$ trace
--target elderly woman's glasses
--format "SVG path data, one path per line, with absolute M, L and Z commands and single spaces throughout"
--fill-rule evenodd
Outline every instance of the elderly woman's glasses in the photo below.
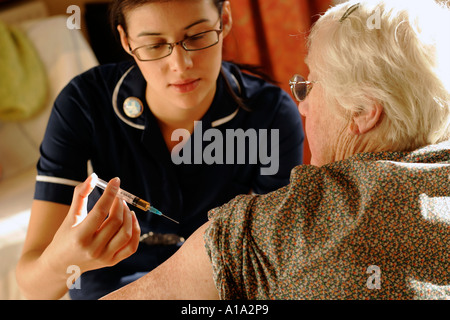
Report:
M 311 90 L 315 81 L 307 81 L 301 76 L 297 74 L 290 79 L 289 83 L 291 90 L 292 93 L 296 100 L 300 102 L 306 99 L 307 96 Z
M 181 45 L 184 50 L 189 51 L 196 51 L 205 49 L 211 47 L 215 45 L 219 42 L 219 36 L 223 30 L 221 29 L 219 30 L 210 30 L 193 35 L 184 39 L 184 40 L 173 43 L 160 43 L 150 44 L 138 47 L 132 50 L 130 45 L 129 49 L 131 53 L 137 57 L 141 61 L 151 61 L 160 59 L 164 58 L 168 56 L 173 52 L 173 48 L 177 45 Z

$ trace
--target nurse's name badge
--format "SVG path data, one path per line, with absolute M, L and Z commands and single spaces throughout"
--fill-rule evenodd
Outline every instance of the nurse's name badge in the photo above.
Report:
M 140 116 L 143 113 L 144 109 L 143 102 L 142 104 L 141 100 L 135 97 L 129 97 L 124 101 L 123 106 L 124 113 L 130 118 L 136 118 Z

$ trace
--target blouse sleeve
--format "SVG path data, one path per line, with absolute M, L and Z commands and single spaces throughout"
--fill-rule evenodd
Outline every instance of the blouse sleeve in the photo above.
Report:
M 242 299 L 247 298 L 242 295 L 243 289 L 242 277 L 244 265 L 242 262 L 242 258 L 247 247 L 246 243 L 247 241 L 245 223 L 248 219 L 255 196 L 243 195 L 236 198 L 232 201 L 219 208 L 213 210 L 208 214 L 211 221 L 210 226 L 205 233 L 205 242 L 207 252 L 211 259 L 212 263 L 215 284 L 221 299 Z
M 302 166 L 295 169 L 290 182 L 298 181 L 304 186 L 303 191 L 299 193 L 298 184 L 294 182 L 274 192 L 263 195 L 241 195 L 221 207 L 211 210 L 209 214 L 210 225 L 205 234 L 205 243 L 207 252 L 211 259 L 215 282 L 221 299 L 254 299 L 272 297 L 278 291 L 279 279 L 284 272 L 280 267 L 289 259 L 297 244 L 289 239 L 301 237 L 302 225 L 305 217 L 298 213 L 316 206 L 320 199 L 312 195 L 319 190 L 319 186 L 314 186 L 314 168 L 310 166 Z M 300 180 L 298 175 L 309 168 L 310 178 L 304 177 Z M 305 207 L 299 207 L 305 197 L 310 198 Z

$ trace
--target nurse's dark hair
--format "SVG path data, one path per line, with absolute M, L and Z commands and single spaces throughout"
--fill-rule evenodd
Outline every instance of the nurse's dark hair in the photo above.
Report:
M 117 26 L 121 25 L 126 34 L 127 32 L 127 25 L 125 15 L 126 12 L 148 3 L 157 2 L 162 2 L 173 1 L 171 0 L 113 0 L 110 4 L 109 8 L 110 22 L 112 28 L 115 35 L 118 36 Z M 247 64 L 243 64 L 235 63 L 240 69 L 245 70 L 251 73 L 259 76 L 269 82 L 276 83 L 276 81 L 262 71 L 263 67 Z M 233 98 L 237 105 L 247 111 L 251 111 L 245 103 L 245 99 L 235 92 L 226 76 L 221 71 L 227 90 Z M 220 15 L 222 15 L 223 5 L 226 0 L 211 0 L 216 7 Z
M 125 13 L 130 10 L 132 10 L 140 6 L 144 5 L 148 3 L 161 2 L 167 2 L 172 0 L 113 0 L 110 4 L 109 8 L 110 18 L 110 22 L 114 32 L 117 33 L 117 26 L 121 25 L 127 34 L 127 25 L 125 17 Z M 211 0 L 217 8 L 220 15 L 222 14 L 223 4 L 226 0 Z

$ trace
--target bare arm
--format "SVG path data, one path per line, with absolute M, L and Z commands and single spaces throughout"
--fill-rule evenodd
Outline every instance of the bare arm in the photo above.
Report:
M 64 295 L 68 290 L 65 283 L 67 276 L 62 269 L 56 273 L 50 266 L 41 256 L 45 249 L 51 241 L 56 232 L 65 218 L 69 210 L 69 206 L 49 202 L 34 200 L 32 206 L 32 213 L 30 219 L 28 230 L 21 258 L 16 269 L 16 274 L 19 285 L 26 297 L 31 298 L 50 298 L 57 299 Z M 47 294 L 43 295 L 44 291 Z
M 203 238 L 204 233 L 209 223 L 206 223 L 195 232 L 172 257 L 145 276 L 126 286 L 106 296 L 101 299 L 162 299 L 173 300 L 196 299 L 218 299 L 219 297 L 213 279 L 212 265 L 206 252 L 205 245 Z

